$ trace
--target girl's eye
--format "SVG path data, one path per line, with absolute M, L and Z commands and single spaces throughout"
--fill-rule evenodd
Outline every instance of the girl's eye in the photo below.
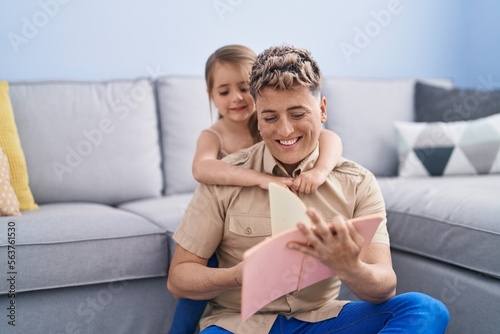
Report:
M 244 93 L 248 92 L 249 90 L 249 88 L 247 87 L 242 87 L 244 88 L 240 88 L 240 91 Z
M 222 91 L 224 92 L 219 92 L 219 95 L 224 96 L 228 95 L 230 93 L 227 91 Z

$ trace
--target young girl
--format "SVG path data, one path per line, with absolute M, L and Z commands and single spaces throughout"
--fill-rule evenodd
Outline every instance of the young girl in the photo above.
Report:
M 319 143 L 320 155 L 313 169 L 302 173 L 296 178 L 274 176 L 252 170 L 231 165 L 220 160 L 227 155 L 251 146 L 261 140 L 257 127 L 257 122 L 254 101 L 250 94 L 248 85 L 251 67 L 256 58 L 255 53 L 249 48 L 239 45 L 230 45 L 219 48 L 211 55 L 206 63 L 205 76 L 210 103 L 215 105 L 219 113 L 219 118 L 211 127 L 203 131 L 198 138 L 196 151 L 193 163 L 193 175 L 198 182 L 208 184 L 247 186 L 258 186 L 266 190 L 269 182 L 274 182 L 287 187 L 296 192 L 310 193 L 315 191 L 325 180 L 340 158 L 342 149 L 340 138 L 335 133 L 325 130 L 321 132 Z M 207 300 L 194 300 L 181 298 L 178 302 L 174 316 L 170 333 L 193 333 L 207 304 Z M 208 267 L 217 267 L 217 260 L 214 254 L 208 261 Z
M 219 48 L 211 55 L 206 64 L 205 75 L 208 96 L 211 104 L 213 103 L 219 112 L 219 119 L 209 128 L 203 131 L 198 138 L 197 147 L 193 163 L 193 176 L 198 182 L 208 184 L 247 186 L 258 186 L 266 190 L 269 182 L 274 182 L 287 187 L 296 192 L 312 193 L 323 183 L 340 158 L 342 151 L 341 141 L 338 135 L 333 132 L 326 130 L 322 131 L 319 140 L 319 157 L 313 169 L 302 173 L 295 179 L 270 175 L 231 165 L 220 160 L 226 155 L 251 146 L 261 140 L 257 127 L 257 122 L 254 102 L 249 90 L 248 84 L 251 67 L 256 58 L 255 53 L 249 48 L 239 45 L 230 45 Z

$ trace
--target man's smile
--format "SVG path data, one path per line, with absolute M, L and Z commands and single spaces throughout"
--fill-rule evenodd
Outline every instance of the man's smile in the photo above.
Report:
M 297 137 L 292 139 L 286 140 L 276 140 L 280 145 L 287 146 L 291 146 L 298 142 L 302 137 Z

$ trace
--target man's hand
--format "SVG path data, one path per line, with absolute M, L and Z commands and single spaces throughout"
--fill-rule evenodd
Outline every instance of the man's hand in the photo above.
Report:
M 320 215 L 314 209 L 308 209 L 307 214 L 311 218 L 312 226 L 308 227 L 301 223 L 297 224 L 298 229 L 303 233 L 307 240 L 306 244 L 294 242 L 289 243 L 289 247 L 318 258 L 335 272 L 343 283 L 347 285 L 356 296 L 362 300 L 375 303 L 383 302 L 395 295 L 396 281 L 396 276 L 393 270 L 389 246 L 385 244 L 371 243 L 362 259 L 360 259 L 360 253 L 363 243 L 363 239 L 350 222 L 339 216 L 335 217 L 330 225 L 326 224 Z
M 363 238 L 355 229 L 351 223 L 340 216 L 335 216 L 329 226 L 314 209 L 308 209 L 307 213 L 311 220 L 312 224 L 309 228 L 303 223 L 298 223 L 297 226 L 307 239 L 307 244 L 302 244 L 293 242 L 289 244 L 289 247 L 310 255 L 316 257 L 340 276 L 347 275 L 357 269 L 361 263 L 359 256 L 363 243 Z

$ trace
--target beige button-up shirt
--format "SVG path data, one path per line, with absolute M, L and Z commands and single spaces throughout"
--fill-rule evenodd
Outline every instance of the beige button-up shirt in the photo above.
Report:
M 203 258 L 209 258 L 215 251 L 221 268 L 231 267 L 242 261 L 244 252 L 271 235 L 270 213 L 268 192 L 258 187 L 214 186 L 200 184 L 196 191 L 179 227 L 174 235 L 174 240 L 185 249 Z M 216 325 L 235 333 L 268 333 L 278 314 L 296 318 L 303 321 L 316 322 L 336 317 L 347 301 L 337 300 L 341 283 L 338 277 L 334 276 L 303 289 L 275 299 L 245 322 L 241 322 L 240 313 L 241 289 L 230 289 L 209 302 L 209 308 L 200 322 L 201 330 L 211 325 Z M 356 163 L 342 159 L 314 194 L 301 194 L 300 197 L 307 207 L 314 207 L 322 216 L 327 223 L 337 214 L 350 218 L 374 214 L 381 214 L 385 216 L 385 204 L 377 182 L 373 174 Z M 274 158 L 262 141 L 252 147 L 229 156 L 223 160 L 233 164 L 265 173 L 283 176 L 287 175 L 286 171 Z M 292 178 L 304 171 L 312 169 L 318 157 L 318 148 L 294 170 Z M 371 243 L 383 243 L 389 245 L 389 239 L 384 218 Z

